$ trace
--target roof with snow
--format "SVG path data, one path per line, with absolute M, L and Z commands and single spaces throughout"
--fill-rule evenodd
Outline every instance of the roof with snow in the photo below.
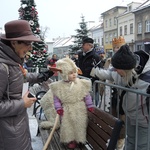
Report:
M 63 46 L 68 46 L 73 44 L 74 38 L 72 37 L 60 37 L 56 39 L 54 39 L 54 43 L 53 46 L 56 47 L 63 47 L 61 46 L 65 47 Z
M 150 0 L 147 0 L 143 3 L 135 10 L 132 12 L 136 12 L 146 8 L 150 7 Z

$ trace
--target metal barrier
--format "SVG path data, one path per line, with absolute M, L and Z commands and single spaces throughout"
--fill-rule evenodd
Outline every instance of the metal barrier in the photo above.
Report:
M 97 105 L 97 107 L 101 107 L 102 100 L 103 101 L 107 102 L 106 101 L 110 101 L 110 108 L 109 112 L 112 113 L 112 98 L 111 96 L 112 88 L 116 88 L 120 94 L 123 90 L 124 91 L 126 92 L 126 96 L 125 96 L 123 101 L 125 102 L 125 112 L 126 116 L 125 123 L 125 133 L 126 137 L 125 142 L 125 149 L 123 150 L 128 150 L 127 145 L 127 135 L 128 137 L 127 131 L 129 128 L 129 114 L 128 116 L 129 110 L 126 109 L 128 109 L 131 102 L 127 101 L 131 98 L 129 96 L 131 93 L 135 95 L 134 96 L 136 100 L 136 108 L 135 112 L 134 112 L 136 116 L 135 117 L 135 142 L 135 146 L 133 150 L 138 150 L 141 148 L 138 148 L 138 143 L 143 140 L 147 140 L 146 142 L 148 147 L 143 150 L 150 150 L 150 126 L 149 122 L 150 116 L 148 115 L 144 117 L 146 118 L 147 116 L 147 126 L 143 127 L 143 126 L 141 127 L 139 119 L 139 113 L 138 113 L 140 109 L 139 108 L 139 101 L 141 101 L 140 97 L 143 98 L 147 98 L 147 99 L 149 103 L 150 98 L 150 94 L 147 94 L 140 91 L 141 90 L 127 88 L 122 86 L 116 85 L 109 83 L 97 80 L 93 83 L 93 92 L 94 94 L 96 89 L 96 85 L 104 85 L 104 91 L 103 98 L 99 99 L 99 105 Z M 146 139 L 138 139 L 138 135 L 140 130 L 139 129 L 141 128 L 146 129 L 148 134 L 147 133 L 147 137 L 143 137 Z M 119 95 L 118 93 L 117 99 L 118 101 L 117 106 L 118 118 L 119 116 Z M 106 86 L 110 91 L 110 95 L 105 95 Z M 148 111 L 150 107 L 150 102 L 148 105 L 147 111 Z M 93 95 L 93 99 L 95 102 L 95 94 Z M 104 108 L 101 108 L 105 110 L 105 104 L 104 105 Z M 134 118 L 133 116 L 131 117 L 130 115 L 130 118 Z M 141 133 L 141 137 L 143 136 Z M 145 109 L 144 111 L 146 111 Z M 144 115 L 144 112 L 143 113 Z

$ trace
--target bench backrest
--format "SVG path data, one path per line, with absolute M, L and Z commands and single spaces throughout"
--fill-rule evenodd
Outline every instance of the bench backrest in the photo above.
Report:
M 87 140 L 90 145 L 91 145 L 92 149 L 99 150 L 115 150 L 118 138 L 119 138 L 120 131 L 122 127 L 123 123 L 122 121 L 117 118 L 116 118 L 110 114 L 100 109 L 95 107 L 94 111 L 93 113 L 89 112 L 88 113 L 88 117 L 89 121 L 87 131 Z

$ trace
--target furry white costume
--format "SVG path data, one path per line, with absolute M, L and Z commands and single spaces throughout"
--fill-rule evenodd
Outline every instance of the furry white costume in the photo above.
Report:
M 40 125 L 40 127 L 44 128 L 45 129 L 49 129 L 53 127 L 54 125 L 55 120 L 56 116 L 56 111 L 54 107 L 54 104 L 53 95 L 51 91 L 51 89 L 49 89 L 45 95 L 44 95 L 40 101 L 41 107 L 43 108 L 45 116 L 46 116 L 47 120 L 48 121 L 42 121 Z M 57 129 L 59 126 L 59 122 L 57 125 Z
M 53 94 L 61 101 L 61 105 L 63 109 L 64 112 L 62 117 L 60 129 L 60 141 L 64 143 L 69 143 L 70 141 L 74 141 L 78 142 L 85 143 L 86 139 L 87 116 L 87 108 L 93 107 L 92 101 L 89 105 L 85 99 L 86 96 L 89 95 L 89 91 L 91 90 L 91 82 L 88 80 L 76 78 L 77 79 L 73 82 L 69 82 L 68 79 L 68 75 L 72 70 L 76 70 L 76 73 L 78 68 L 72 60 L 68 58 L 63 58 L 65 59 L 58 60 L 56 64 L 57 68 L 59 68 L 63 71 L 60 74 L 62 78 L 62 80 L 57 82 L 52 83 L 50 86 L 51 89 Z M 56 110 L 60 108 L 56 108 L 57 104 L 54 103 Z

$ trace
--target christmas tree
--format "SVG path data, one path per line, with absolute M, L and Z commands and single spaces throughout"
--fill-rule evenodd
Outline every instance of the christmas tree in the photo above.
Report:
M 34 0 L 21 0 L 21 6 L 18 11 L 19 13 L 19 19 L 27 20 L 29 23 L 31 27 L 33 33 L 41 39 L 41 42 L 34 42 L 32 47 L 33 47 L 31 59 L 33 60 L 33 66 L 36 67 L 38 66 L 40 68 L 46 67 L 45 64 L 46 59 L 48 55 L 47 50 L 47 46 L 44 41 L 44 40 L 41 35 L 40 25 L 39 24 L 38 19 L 39 21 L 38 16 L 38 12 L 36 8 L 36 4 L 35 4 Z
M 78 29 L 74 30 L 78 33 L 77 34 L 73 36 L 75 38 L 74 45 L 71 45 L 70 48 L 72 51 L 74 53 L 81 49 L 82 43 L 83 38 L 87 37 L 88 35 L 87 36 L 88 31 L 86 22 L 85 21 L 83 14 L 81 17 L 81 22 L 79 23 L 80 27 L 80 29 Z

